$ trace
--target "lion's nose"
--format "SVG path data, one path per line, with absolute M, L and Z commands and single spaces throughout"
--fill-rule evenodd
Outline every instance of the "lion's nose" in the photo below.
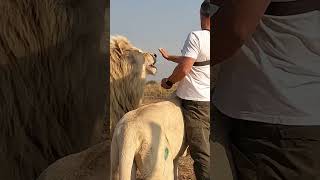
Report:
M 154 57 L 157 58 L 157 56 L 154 52 Z

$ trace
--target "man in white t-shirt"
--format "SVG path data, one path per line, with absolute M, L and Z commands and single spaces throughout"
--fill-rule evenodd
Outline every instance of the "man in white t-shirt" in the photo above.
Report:
M 223 0 L 212 0 L 215 4 L 221 7 L 213 17 L 212 22 L 214 29 L 212 33 L 212 65 L 219 64 L 220 71 L 213 96 L 214 105 L 210 106 L 214 109 L 212 116 L 214 121 L 211 121 L 211 151 L 215 154 L 212 157 L 211 178 L 215 179 L 232 180 L 236 179 L 243 180 L 320 180 L 320 174 L 320 74 L 320 0 Z
M 210 158 L 209 141 L 209 133 L 210 125 L 209 121 L 210 117 L 210 21 L 211 9 L 212 7 L 208 1 L 204 1 L 201 6 L 200 10 L 201 28 L 203 30 L 198 31 L 194 31 L 189 34 L 181 51 L 182 55 L 178 56 L 169 55 L 165 49 L 161 48 L 159 50 L 165 59 L 178 63 L 171 76 L 162 80 L 161 84 L 163 88 L 170 89 L 174 83 L 179 82 L 176 94 L 181 99 L 186 131 L 186 140 L 189 146 L 191 156 L 194 161 L 194 169 L 197 180 L 205 180 L 209 179 L 209 162 Z

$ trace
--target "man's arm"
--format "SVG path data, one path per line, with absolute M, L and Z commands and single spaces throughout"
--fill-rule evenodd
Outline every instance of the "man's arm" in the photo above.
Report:
M 181 56 L 179 59 L 181 59 L 181 63 L 178 64 L 174 70 L 171 76 L 167 79 L 173 83 L 179 82 L 181 80 L 189 73 L 195 61 L 195 59 L 188 57 Z
M 178 63 L 178 64 L 183 62 L 185 57 L 183 56 L 178 56 L 170 55 L 169 57 L 171 58 L 169 60 L 173 62 Z
M 167 78 L 162 79 L 161 84 L 162 87 L 166 89 L 169 89 L 173 86 L 171 85 L 167 85 L 166 81 L 168 80 L 174 84 L 175 83 L 182 80 L 190 71 L 195 61 L 195 59 L 188 57 L 181 56 L 181 63 L 178 64 L 175 68 L 172 74 Z
M 212 0 L 213 4 L 221 5 L 221 7 L 217 13 L 213 16 L 212 25 L 213 33 L 213 37 L 211 40 L 211 44 L 213 48 L 213 65 L 220 63 L 225 60 L 229 58 L 237 52 L 245 42 L 249 38 L 250 38 L 255 31 L 257 26 L 265 11 L 270 3 L 270 0 L 225 0 L 222 4 L 220 0 Z
M 181 50 L 182 56 L 176 57 L 175 59 L 178 64 L 169 78 L 164 78 L 161 83 L 162 88 L 170 89 L 172 85 L 169 85 L 165 82 L 168 80 L 174 84 L 175 83 L 182 80 L 190 71 L 191 70 L 194 63 L 195 62 L 200 50 L 200 43 L 195 33 L 191 32 L 185 42 L 184 45 L 183 49 Z M 166 58 L 165 56 L 168 55 L 164 50 L 165 49 L 161 48 L 159 49 L 163 56 Z
M 163 48 L 159 48 L 159 50 L 161 54 L 164 58 L 168 60 L 176 63 L 180 63 L 183 62 L 184 58 L 183 60 L 184 57 L 183 56 L 179 56 L 171 55 Z

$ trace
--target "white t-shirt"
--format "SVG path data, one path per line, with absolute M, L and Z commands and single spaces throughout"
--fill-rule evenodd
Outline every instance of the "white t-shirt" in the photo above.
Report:
M 262 19 L 251 39 L 247 41 L 240 51 L 220 65 L 220 70 L 215 91 L 213 95 L 213 100 L 218 109 L 225 114 L 234 118 L 255 121 L 277 124 L 292 125 L 320 125 L 320 17 L 320 11 L 314 11 L 297 15 L 283 16 L 277 16 L 265 15 Z
M 197 101 L 210 101 L 210 65 L 203 66 L 193 66 L 191 70 L 188 75 L 187 75 L 180 81 L 176 92 L 177 96 L 183 99 Z M 193 58 L 197 62 L 208 61 L 210 58 L 210 31 L 206 30 L 202 30 L 200 31 L 194 31 L 189 34 L 181 51 L 183 57 L 184 56 Z

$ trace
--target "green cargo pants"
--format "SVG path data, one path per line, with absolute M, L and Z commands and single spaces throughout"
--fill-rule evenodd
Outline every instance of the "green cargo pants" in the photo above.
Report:
M 189 146 L 190 154 L 194 162 L 193 167 L 194 165 L 194 170 L 197 180 L 209 180 L 210 152 L 209 136 L 210 126 L 210 102 L 184 100 L 183 98 L 181 101 L 184 116 L 186 137 L 186 141 Z

